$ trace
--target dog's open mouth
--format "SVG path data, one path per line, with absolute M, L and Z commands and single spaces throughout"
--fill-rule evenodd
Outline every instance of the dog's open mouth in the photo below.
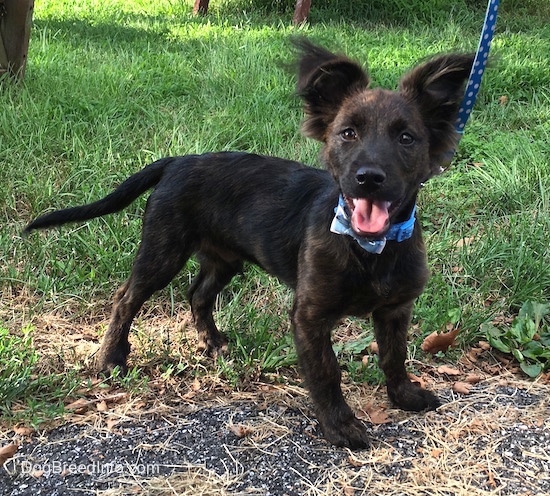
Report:
M 346 204 L 351 214 L 350 222 L 352 228 L 358 235 L 368 238 L 378 238 L 383 236 L 390 226 L 390 214 L 400 202 L 394 202 L 361 198 L 352 198 L 344 195 Z

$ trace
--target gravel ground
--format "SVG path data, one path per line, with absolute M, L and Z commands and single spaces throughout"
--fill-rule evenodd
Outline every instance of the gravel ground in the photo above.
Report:
M 311 463 L 322 465 L 341 462 L 346 453 L 328 447 L 304 416 L 298 411 L 280 411 L 276 408 L 261 412 L 252 404 L 237 404 L 220 407 L 205 408 L 180 418 L 161 419 L 147 418 L 120 422 L 114 430 L 101 432 L 93 425 L 65 425 L 49 433 L 47 439 L 33 441 L 20 449 L 17 458 L 5 466 L 9 472 L 2 475 L 2 494 L 18 495 L 39 494 L 49 495 L 86 494 L 95 489 L 107 489 L 119 484 L 119 480 L 131 480 L 133 475 L 144 476 L 169 475 L 191 464 L 202 466 L 221 474 L 228 471 L 234 475 L 242 474 L 232 488 L 236 492 L 255 487 L 261 494 L 298 494 L 302 478 L 315 481 L 317 474 Z M 285 425 L 289 433 L 283 437 L 269 436 L 262 440 L 262 445 L 274 443 L 272 451 L 252 449 L 243 442 L 246 438 L 237 429 L 265 422 L 265 416 L 271 416 L 274 422 Z M 28 474 L 33 471 L 46 471 L 39 478 Z
M 438 392 L 447 403 L 438 414 L 408 415 L 402 420 L 371 426 L 373 442 L 371 449 L 357 452 L 332 447 L 322 439 L 315 420 L 307 416 L 307 406 L 299 409 L 278 404 L 259 405 L 249 401 L 201 408 L 186 414 L 148 415 L 137 418 L 119 417 L 117 423 L 105 421 L 70 423 L 22 441 L 18 451 L 0 472 L 0 495 L 11 495 L 169 494 L 253 494 L 273 496 L 311 494 L 449 494 L 550 495 L 550 428 L 546 390 L 538 391 L 510 386 L 479 384 L 467 398 L 457 398 L 450 390 Z

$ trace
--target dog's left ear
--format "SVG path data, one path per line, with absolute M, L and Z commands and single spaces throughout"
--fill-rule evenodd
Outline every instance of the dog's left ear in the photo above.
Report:
M 335 54 L 302 38 L 292 40 L 300 53 L 297 63 L 298 72 L 297 93 L 303 98 L 306 116 L 302 129 L 305 135 L 325 142 L 327 128 L 336 116 L 342 103 L 348 96 L 357 91 L 368 87 L 369 79 L 367 74 L 360 65 L 344 56 Z
M 401 79 L 399 86 L 400 93 L 408 100 L 417 106 L 429 131 L 430 139 L 430 155 L 433 174 L 437 173 L 446 155 L 455 149 L 458 139 L 458 135 L 455 129 L 455 124 L 463 97 L 465 84 L 469 76 L 474 59 L 474 54 L 450 54 L 437 57 L 414 68 Z

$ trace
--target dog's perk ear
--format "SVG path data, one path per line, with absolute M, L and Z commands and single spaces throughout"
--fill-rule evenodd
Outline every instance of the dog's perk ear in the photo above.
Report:
M 455 125 L 460 105 L 463 98 L 465 84 L 469 76 L 474 59 L 474 54 L 449 54 L 434 58 L 416 67 L 402 77 L 399 86 L 400 93 L 408 100 L 416 104 L 429 131 L 430 137 L 430 153 L 432 165 L 435 174 L 448 153 L 452 152 L 455 148 L 458 140 L 458 135 L 455 129 Z
M 297 62 L 298 79 L 297 84 L 297 93 L 303 99 L 306 118 L 301 129 L 305 135 L 324 142 L 328 125 L 333 121 L 344 99 L 357 90 L 368 87 L 369 79 L 367 74 L 360 65 L 344 56 L 335 54 L 321 47 L 315 45 L 303 38 L 299 38 L 291 40 L 300 53 Z

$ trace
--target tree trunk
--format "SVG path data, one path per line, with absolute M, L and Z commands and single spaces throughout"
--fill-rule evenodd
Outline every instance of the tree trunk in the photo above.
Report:
M 24 75 L 27 57 L 32 19 L 34 0 L 0 0 L 0 73 L 8 72 L 17 78 L 22 79 Z

